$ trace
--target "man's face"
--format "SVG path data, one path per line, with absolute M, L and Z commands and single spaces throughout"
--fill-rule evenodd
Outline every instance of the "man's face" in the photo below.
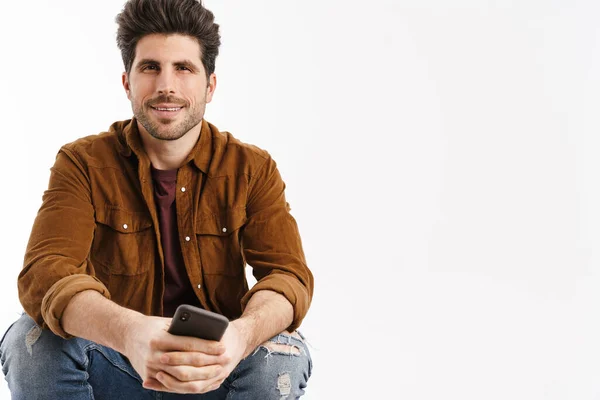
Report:
M 211 101 L 216 85 L 216 77 L 213 73 L 207 82 L 205 70 L 202 63 L 200 46 L 194 38 L 176 34 L 171 35 L 151 34 L 142 38 L 137 44 L 135 57 L 129 75 L 123 73 L 123 82 L 128 98 L 131 102 L 134 115 L 141 126 L 140 131 L 144 130 L 156 139 L 165 140 L 175 140 L 180 138 L 199 124 L 204 116 L 206 104 Z

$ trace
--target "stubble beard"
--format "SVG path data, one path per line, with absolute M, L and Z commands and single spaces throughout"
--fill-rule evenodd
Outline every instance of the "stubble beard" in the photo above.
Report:
M 205 109 L 205 103 L 201 103 L 190 109 L 187 105 L 179 112 L 185 112 L 184 119 L 180 121 L 168 119 L 159 119 L 158 121 L 151 119 L 148 112 L 144 111 L 144 106 L 142 105 L 133 109 L 135 118 L 146 130 L 151 136 L 159 140 L 163 140 L 170 141 L 179 139 L 196 126 L 202 121 Z M 150 106 L 146 103 L 145 108 L 150 112 Z

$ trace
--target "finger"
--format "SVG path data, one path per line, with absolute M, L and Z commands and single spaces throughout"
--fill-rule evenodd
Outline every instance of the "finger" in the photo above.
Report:
M 221 386 L 222 382 L 223 381 L 220 381 L 216 383 L 207 388 L 206 393 L 209 392 L 213 391 L 217 389 Z
M 204 393 L 207 389 L 209 387 L 213 385 L 215 381 L 200 381 L 182 382 L 169 375 L 169 374 L 163 371 L 157 374 L 156 378 L 167 390 L 171 392 L 184 394 L 189 393 Z
M 222 368 L 220 365 L 213 365 L 202 367 L 180 366 L 165 366 L 162 370 L 174 378 L 181 382 L 202 381 L 212 380 L 220 375 Z
M 164 364 L 171 365 L 187 365 L 199 367 L 218 364 L 221 365 L 225 365 L 229 358 L 223 355 L 218 356 L 197 352 L 171 352 L 169 353 L 165 353 L 160 357 L 160 361 Z
M 148 389 L 158 391 L 166 391 L 166 389 L 158 380 L 151 378 L 146 378 L 148 379 L 144 380 L 142 386 L 146 389 Z
M 220 342 L 184 336 L 178 336 L 167 333 L 163 336 L 157 338 L 153 344 L 155 348 L 167 352 L 177 351 L 188 352 L 199 352 L 217 356 L 222 354 L 225 352 L 225 348 L 224 344 Z

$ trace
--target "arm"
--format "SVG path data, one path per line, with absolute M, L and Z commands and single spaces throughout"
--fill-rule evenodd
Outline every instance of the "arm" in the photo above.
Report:
M 251 353 L 254 349 L 272 337 L 283 331 L 291 325 L 293 319 L 294 311 L 292 306 L 284 296 L 278 293 L 266 290 L 262 290 L 257 292 L 250 298 L 242 316 L 238 319 L 232 322 L 236 327 L 245 345 L 245 349 L 242 355 L 242 359 Z
M 24 266 L 18 278 L 19 297 L 24 309 L 41 327 L 50 329 L 56 334 L 66 338 L 70 337 L 62 328 L 61 321 L 64 310 L 73 296 L 80 292 L 93 289 L 107 299 L 111 297 L 105 285 L 95 277 L 93 266 L 87 260 L 95 229 L 94 208 L 92 204 L 90 184 L 86 168 L 79 160 L 70 148 L 62 148 L 51 170 L 48 188 L 44 193 L 43 201 L 32 228 L 24 260 Z
M 286 329 L 291 332 L 299 327 L 309 308 L 314 288 L 313 276 L 307 265 L 298 228 L 284 194 L 285 184 L 280 175 L 274 160 L 267 156 L 258 172 L 251 180 L 246 210 L 248 219 L 242 234 L 242 244 L 245 260 L 251 266 L 257 282 L 242 299 L 242 306 L 244 311 L 256 294 L 262 291 L 269 291 L 277 293 L 284 297 L 292 307 L 292 319 L 289 325 L 278 331 Z
M 80 337 L 114 349 L 119 352 L 124 354 L 128 353 L 126 344 L 124 339 L 129 337 L 134 325 L 142 323 L 144 316 L 137 312 L 120 306 L 104 297 L 92 289 L 79 293 L 72 298 L 65 309 L 62 319 L 62 326 L 66 333 L 75 337 Z M 168 320 L 165 325 L 168 327 Z

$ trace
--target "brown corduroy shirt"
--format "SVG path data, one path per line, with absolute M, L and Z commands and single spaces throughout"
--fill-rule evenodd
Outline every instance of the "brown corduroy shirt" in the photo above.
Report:
M 143 148 L 135 119 L 112 123 L 108 132 L 82 138 L 61 148 L 52 167 L 48 188 L 33 226 L 24 261 L 24 267 L 18 278 L 19 297 L 24 309 L 38 324 L 65 338 L 71 337 L 61 328 L 61 319 L 65 308 L 74 295 L 85 290 L 95 290 L 120 305 L 148 315 L 163 315 L 164 267 L 158 218 L 153 193 L 150 161 Z M 294 307 L 294 316 L 290 331 L 297 328 L 308 311 L 313 291 L 313 275 L 307 267 L 297 226 L 284 195 L 285 185 L 270 155 L 255 146 L 243 143 L 227 132 L 222 132 L 203 119 L 200 138 L 177 174 L 177 224 L 186 271 L 201 305 L 206 309 L 220 313 L 231 319 L 239 317 L 252 294 L 260 290 L 272 290 L 285 296 Z M 246 263 L 252 267 L 257 282 L 249 291 L 244 268 Z

